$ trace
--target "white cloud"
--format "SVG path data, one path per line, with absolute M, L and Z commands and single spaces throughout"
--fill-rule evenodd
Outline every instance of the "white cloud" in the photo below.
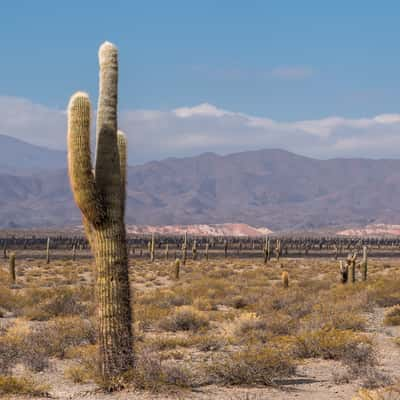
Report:
M 343 157 L 399 157 L 400 139 L 400 114 L 383 114 L 368 118 L 352 119 L 335 116 L 321 119 L 290 122 L 282 122 L 221 109 L 207 102 L 194 107 L 184 107 L 169 111 L 149 110 L 125 110 L 120 112 L 120 127 L 128 134 L 130 163 L 140 163 L 149 160 L 193 155 L 208 151 L 224 154 L 235 152 L 265 148 L 281 148 L 304 155 L 320 158 Z M 64 110 L 52 109 L 20 98 L 0 97 L 0 134 L 6 134 L 36 144 L 65 150 L 66 134 L 66 114 Z
M 48 108 L 42 105 L 34 103 L 26 99 L 22 98 L 4 96 L 0 96 L 0 134 L 4 134 L 39 145 L 55 148 L 65 147 L 66 138 L 61 136 L 61 132 L 66 132 L 66 111 Z

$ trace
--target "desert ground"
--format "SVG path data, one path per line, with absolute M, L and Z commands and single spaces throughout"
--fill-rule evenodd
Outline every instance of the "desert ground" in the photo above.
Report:
M 88 253 L 78 253 L 74 261 L 69 252 L 52 252 L 49 264 L 43 251 L 16 250 L 16 283 L 10 283 L 9 258 L 0 259 L 0 397 L 14 399 L 49 398 L 62 399 L 220 399 L 226 400 L 297 399 L 303 400 L 346 399 L 400 399 L 400 317 L 400 256 L 368 258 L 368 281 L 362 281 L 361 271 L 357 270 L 356 283 L 341 284 L 339 274 L 339 262 L 332 257 L 272 259 L 265 264 L 262 257 L 211 257 L 208 261 L 203 257 L 181 263 L 178 278 L 174 259 L 158 254 L 152 263 L 146 254 L 130 258 L 130 273 L 133 297 L 136 367 L 135 373 L 126 377 L 126 387 L 120 392 L 108 393 L 101 387 L 96 369 L 96 318 L 93 294 L 93 262 Z M 289 287 L 285 288 L 282 278 L 283 271 L 289 274 Z

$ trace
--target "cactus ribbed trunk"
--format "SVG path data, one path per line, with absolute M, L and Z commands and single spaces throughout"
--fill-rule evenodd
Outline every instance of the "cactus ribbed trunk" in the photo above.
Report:
M 95 255 L 96 271 L 96 296 L 98 307 L 99 328 L 98 333 L 101 361 L 100 367 L 103 376 L 111 377 L 127 369 L 132 360 L 132 335 L 130 327 L 132 322 L 130 307 L 130 291 L 127 264 L 127 248 L 125 244 L 125 233 L 121 226 L 113 224 L 95 232 L 93 236 L 96 243 Z
M 100 72 L 100 91 L 97 118 L 97 143 L 95 168 L 92 167 L 90 144 L 90 128 L 91 106 L 87 93 L 78 92 L 71 98 L 68 109 L 68 166 L 71 186 L 75 200 L 82 213 L 82 218 L 85 231 L 95 258 L 95 272 L 100 369 L 105 384 L 112 388 L 119 385 L 119 377 L 134 366 L 132 320 L 126 236 L 124 219 L 125 213 L 127 147 L 124 133 L 117 131 L 117 95 L 118 73 L 118 53 L 116 47 L 106 41 L 99 50 Z

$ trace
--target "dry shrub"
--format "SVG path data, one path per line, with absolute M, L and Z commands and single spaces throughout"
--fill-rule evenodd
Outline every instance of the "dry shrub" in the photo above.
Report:
M 236 337 L 253 336 L 254 332 L 258 331 L 262 331 L 264 333 L 267 329 L 267 325 L 266 321 L 258 316 L 254 313 L 247 312 L 240 315 L 233 321 L 232 325 L 233 333 Z
M 378 390 L 361 389 L 356 396 L 353 397 L 353 400 L 400 400 L 400 386 L 389 386 L 389 387 Z
M 312 312 L 301 320 L 301 325 L 304 329 L 313 330 L 321 328 L 334 328 L 340 330 L 352 330 L 357 331 L 365 329 L 366 322 L 364 318 L 354 311 L 350 302 L 343 303 L 338 304 L 338 303 L 329 304 L 331 303 L 321 303 L 314 306 Z
M 25 316 L 33 320 L 39 320 L 43 321 L 54 317 L 76 315 L 88 316 L 88 309 L 81 301 L 77 292 L 70 289 L 65 288 L 63 289 L 59 289 L 55 291 L 51 291 L 43 300 L 29 306 L 25 308 L 24 313 Z
M 142 348 L 137 351 L 137 356 L 135 368 L 134 370 L 127 374 L 126 380 L 132 382 L 136 389 L 147 390 L 155 392 L 164 390 L 167 386 L 190 387 L 193 383 L 193 377 L 189 371 L 189 370 L 175 363 L 169 363 L 163 362 L 159 354 L 151 351 L 147 348 Z
M 305 331 L 297 335 L 296 338 L 297 342 L 296 347 L 297 356 L 301 358 L 313 358 L 320 357 L 326 359 L 330 359 L 341 360 L 345 359 L 350 361 L 350 359 L 354 354 L 358 360 L 359 354 L 354 353 L 354 349 L 359 345 L 365 345 L 363 358 L 362 358 L 356 362 L 366 362 L 369 360 L 369 356 L 373 351 L 371 340 L 364 335 L 355 333 L 348 330 L 340 330 L 333 328 L 327 328 L 311 331 Z
M 191 306 L 183 306 L 175 309 L 173 313 L 169 316 L 160 321 L 159 325 L 161 329 L 174 332 L 179 331 L 197 331 L 201 329 L 207 328 L 209 325 L 209 321 L 205 313 L 198 310 Z
M 12 326 L 8 328 L 5 334 L 0 337 L 0 350 L 2 357 L 2 361 L 7 360 L 9 366 L 11 361 L 14 363 L 21 362 L 34 371 L 41 371 L 48 367 L 48 360 L 50 356 L 54 356 L 63 357 L 68 348 L 77 345 L 89 343 L 94 343 L 95 339 L 94 329 L 91 323 L 78 317 L 60 317 L 45 323 L 33 326 L 24 320 L 17 320 Z M 7 363 L 5 367 L 0 364 L 3 372 L 7 372 Z
M 199 337 L 191 336 L 190 337 L 186 336 L 179 336 L 175 334 L 172 336 L 166 336 L 158 334 L 146 340 L 146 345 L 150 348 L 154 350 L 161 350 L 161 351 L 174 349 L 178 347 L 190 347 L 197 344 Z
M 144 305 L 140 304 L 134 305 L 134 316 L 140 330 L 145 331 L 149 330 L 155 323 L 165 318 L 169 314 L 169 310 L 166 308 L 161 308 L 155 304 L 148 304 Z
M 27 377 L 16 377 L 5 375 L 0 375 L 0 395 L 25 395 L 43 397 L 48 397 L 48 387 L 43 385 L 39 385 L 34 382 L 31 378 Z
M 87 368 L 89 367 L 79 364 L 68 367 L 64 372 L 64 376 L 68 379 L 72 380 L 74 383 L 78 383 L 80 384 L 88 382 L 92 380 L 93 378 L 93 373 L 92 371 Z
M 269 310 L 281 311 L 295 319 L 299 319 L 310 313 L 316 300 L 314 296 L 311 299 L 308 293 L 297 288 L 290 289 L 292 290 L 279 289 L 274 292 L 266 299 L 264 303 L 259 303 L 257 306 L 257 310 L 261 315 L 269 312 Z
M 235 385 L 252 384 L 271 385 L 278 379 L 285 378 L 295 373 L 295 365 L 290 357 L 280 350 L 263 346 L 251 346 L 242 350 L 231 353 L 218 354 L 218 358 L 208 367 L 210 383 L 220 384 Z
M 98 347 L 94 344 L 88 344 L 69 348 L 66 352 L 65 356 L 69 358 L 74 360 L 75 364 L 66 370 L 65 373 L 66 377 L 67 377 L 75 382 L 101 381 L 99 371 L 98 372 L 99 358 Z
M 235 295 L 237 296 L 233 296 L 229 303 L 232 307 L 236 309 L 240 309 L 244 308 L 249 304 L 249 300 L 243 296 L 241 295 Z
M 400 294 L 398 288 L 400 284 L 400 278 L 399 274 L 392 274 L 390 278 L 381 278 L 375 282 L 371 283 L 367 288 L 369 299 L 377 305 L 383 307 L 390 307 L 400 303 Z
M 384 324 L 390 326 L 395 326 L 400 325 L 400 304 L 396 304 L 385 311 L 384 318 Z
M 200 351 L 207 352 L 212 351 L 212 352 L 220 350 L 226 346 L 228 344 L 226 338 L 219 336 L 210 334 L 210 335 L 205 334 L 207 335 L 199 335 L 197 342 L 197 347 Z

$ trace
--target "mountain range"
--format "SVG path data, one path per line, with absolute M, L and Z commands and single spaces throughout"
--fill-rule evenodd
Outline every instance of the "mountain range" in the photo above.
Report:
M 206 153 L 194 157 L 166 159 L 129 167 L 128 176 L 127 223 L 134 225 L 173 225 L 242 223 L 274 230 L 303 230 L 338 227 L 343 228 L 378 223 L 400 224 L 400 159 L 340 159 L 318 160 L 275 149 L 264 149 L 221 156 L 213 153 Z M 25 227 L 60 227 L 80 225 L 80 215 L 72 199 L 66 169 L 66 153 L 36 146 L 0 134 L 0 228 Z

